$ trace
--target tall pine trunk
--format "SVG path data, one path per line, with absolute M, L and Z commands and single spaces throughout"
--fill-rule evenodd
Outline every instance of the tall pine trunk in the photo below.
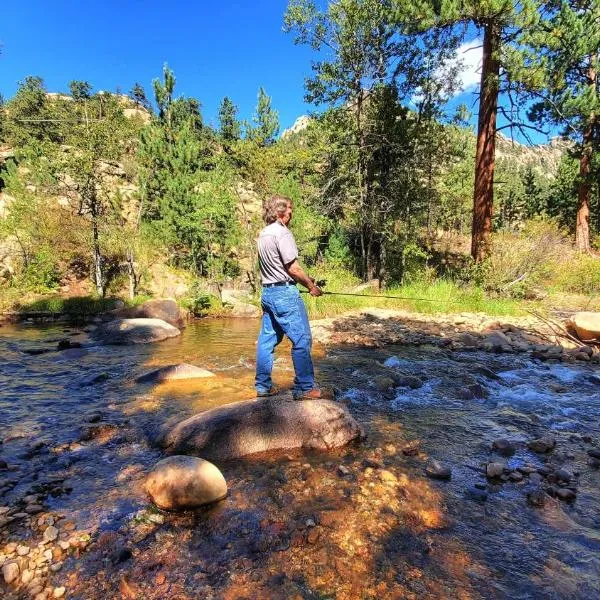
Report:
M 472 237 L 471 254 L 476 262 L 482 261 L 487 255 L 489 250 L 492 227 L 493 195 L 493 180 L 494 176 L 496 121 L 499 86 L 499 69 L 500 65 L 498 56 L 501 42 L 500 33 L 500 28 L 496 22 L 487 20 L 484 24 L 484 36 L 478 124 L 472 230 Z
M 595 116 L 592 112 L 583 134 L 582 152 L 580 160 L 580 180 L 578 186 L 578 206 L 576 218 L 576 246 L 578 250 L 585 252 L 590 252 L 589 222 L 590 218 L 590 205 L 591 185 L 589 179 L 593 151 Z M 593 67 L 594 59 L 594 55 L 590 59 L 590 64 L 588 72 L 589 85 L 596 90 L 597 80 L 597 73 Z
M 591 170 L 592 142 L 592 128 L 589 124 L 585 130 L 584 134 L 582 152 L 580 160 L 580 170 L 579 168 L 580 180 L 578 186 L 578 205 L 576 217 L 576 246 L 578 250 L 585 252 L 590 252 L 589 224 L 590 214 L 590 190 L 589 175 Z

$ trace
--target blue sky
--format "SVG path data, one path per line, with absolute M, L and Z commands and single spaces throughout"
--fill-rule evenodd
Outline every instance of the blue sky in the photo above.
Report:
M 215 125 L 218 106 L 224 95 L 230 96 L 239 108 L 241 118 L 250 119 L 256 104 L 257 88 L 262 85 L 271 97 L 274 108 L 279 112 L 282 130 L 292 124 L 297 117 L 315 109 L 304 102 L 304 80 L 310 73 L 310 63 L 315 57 L 309 48 L 294 45 L 292 36 L 281 31 L 287 0 L 206 1 L 106 0 L 85 3 L 74 0 L 27 0 L 4 4 L 0 24 L 0 93 L 9 99 L 15 92 L 19 81 L 28 75 L 42 76 L 49 92 L 67 91 L 69 80 L 86 79 L 97 90 L 128 92 L 136 81 L 145 86 L 148 97 L 152 96 L 152 79 L 160 76 L 165 61 L 174 70 L 177 79 L 176 94 L 197 97 L 201 103 L 204 120 Z M 463 102 L 473 109 L 474 94 L 479 78 L 477 72 L 480 50 L 470 48 L 463 56 L 466 66 L 464 74 L 465 92 L 452 101 L 452 105 Z

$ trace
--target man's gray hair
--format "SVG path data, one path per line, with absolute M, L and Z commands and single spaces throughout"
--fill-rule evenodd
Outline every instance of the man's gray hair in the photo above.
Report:
M 263 202 L 263 216 L 264 222 L 268 225 L 276 221 L 285 214 L 288 204 L 292 203 L 291 199 L 282 195 L 275 195 Z

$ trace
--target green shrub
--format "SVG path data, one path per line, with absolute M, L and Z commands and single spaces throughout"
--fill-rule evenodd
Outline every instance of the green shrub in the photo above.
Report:
M 589 295 L 600 294 L 600 258 L 590 255 L 585 254 L 576 255 L 567 262 L 562 264 L 556 272 L 555 284 L 561 291 L 577 293 Z
M 20 275 L 18 285 L 26 290 L 41 293 L 55 290 L 58 286 L 60 282 L 60 270 L 53 254 L 48 249 L 40 249 L 31 259 Z
M 203 317 L 220 311 L 222 308 L 221 301 L 204 289 L 200 281 L 196 281 L 191 286 L 188 295 L 180 300 L 182 306 L 188 310 L 193 317 Z
M 468 269 L 465 275 L 470 282 L 482 287 L 485 291 L 517 298 L 534 298 L 538 296 L 540 287 L 550 282 L 558 266 L 568 260 L 573 254 L 565 233 L 551 220 L 536 219 L 526 223 L 521 231 L 517 233 L 503 231 L 495 234 L 492 239 L 492 253 L 485 261 Z

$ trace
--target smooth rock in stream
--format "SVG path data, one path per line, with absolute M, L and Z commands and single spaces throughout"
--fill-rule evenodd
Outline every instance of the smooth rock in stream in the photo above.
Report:
M 556 445 L 556 441 L 554 437 L 550 436 L 543 436 L 543 437 L 533 440 L 528 443 L 528 447 L 533 451 L 539 453 L 544 453 L 548 452 L 553 449 Z
M 227 493 L 227 484 L 220 470 L 213 464 L 204 459 L 188 456 L 172 456 L 160 461 L 149 474 L 146 481 L 146 489 L 155 504 L 160 508 L 168 510 L 190 509 L 218 501 L 226 497 Z
M 364 437 L 364 432 L 344 405 L 326 399 L 296 401 L 291 398 L 291 394 L 281 394 L 276 396 L 233 403 L 203 412 L 185 420 L 161 434 L 157 443 L 171 453 L 199 455 L 210 460 L 225 460 L 238 458 L 259 452 L 290 450 L 299 448 L 321 450 L 337 448 Z
M 516 447 L 513 442 L 503 438 L 493 440 L 492 449 L 496 452 L 504 456 L 511 456 L 516 452 Z
M 156 319 L 164 321 L 178 329 L 184 328 L 186 324 L 186 320 L 185 315 L 177 304 L 175 300 L 171 299 L 157 299 L 147 301 L 140 305 L 135 307 L 116 309 L 103 314 L 102 320 L 117 319 Z
M 136 383 L 158 383 L 177 380 L 215 377 L 214 373 L 191 364 L 181 363 L 180 364 L 170 365 L 154 370 L 141 376 L 136 379 Z
M 486 474 L 488 478 L 494 478 L 499 477 L 503 474 L 505 467 L 504 463 L 495 462 L 487 463 L 486 470 Z
M 436 460 L 430 460 L 425 467 L 425 471 L 427 476 L 434 479 L 447 480 L 451 479 L 451 468 L 443 464 Z
M 133 319 L 119 319 L 101 325 L 95 330 L 91 334 L 92 339 L 103 345 L 126 345 L 151 343 L 160 341 L 181 335 L 181 331 L 163 320 L 157 319 L 135 318 Z
M 528 492 L 527 499 L 529 504 L 535 507 L 544 507 L 547 495 L 543 490 L 537 488 Z

